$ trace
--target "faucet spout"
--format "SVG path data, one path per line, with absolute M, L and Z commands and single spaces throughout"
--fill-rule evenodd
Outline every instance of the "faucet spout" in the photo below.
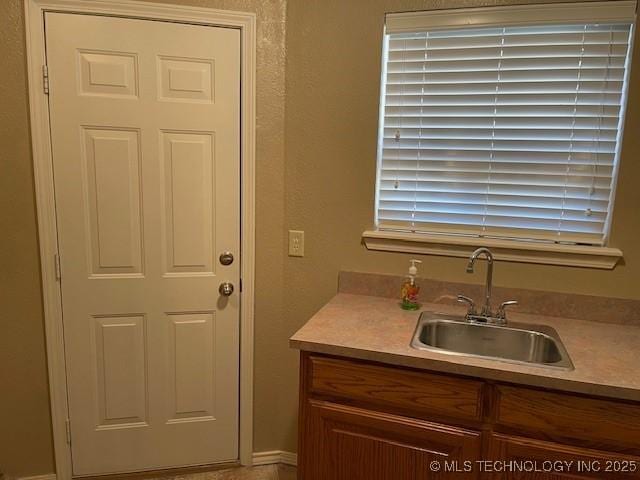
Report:
M 477 258 L 482 255 L 486 256 L 487 264 L 487 272 L 485 290 L 485 300 L 482 309 L 482 314 L 489 317 L 492 316 L 491 305 L 492 278 L 493 274 L 493 256 L 489 249 L 482 247 L 475 250 L 471 255 L 466 269 L 467 273 L 474 273 L 474 265 Z

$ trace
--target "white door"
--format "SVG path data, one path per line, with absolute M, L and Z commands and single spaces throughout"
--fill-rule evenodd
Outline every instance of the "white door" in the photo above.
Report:
M 230 461 L 238 459 L 239 282 L 240 120 L 240 36 L 238 30 L 134 19 L 55 13 L 45 14 L 51 130 L 59 243 L 73 471 L 74 475 L 90 475 Z M 222 282 L 230 282 L 237 290 L 229 297 L 217 291 Z M 218 256 L 227 250 L 236 256 L 231 265 L 222 265 Z

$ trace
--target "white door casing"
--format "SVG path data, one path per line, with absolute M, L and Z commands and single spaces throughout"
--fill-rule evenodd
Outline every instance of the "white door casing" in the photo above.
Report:
M 51 136 L 55 181 L 59 247 L 62 270 L 62 299 L 74 475 L 89 475 L 231 461 L 238 459 L 238 394 L 239 296 L 221 297 L 216 289 L 223 280 L 238 285 L 240 274 L 240 37 L 237 29 L 47 12 L 45 17 L 50 94 Z M 236 261 L 227 267 L 219 264 L 216 255 L 227 250 L 236 253 Z
M 157 20 L 237 28 L 241 35 L 241 214 L 241 268 L 243 281 L 240 314 L 240 464 L 251 465 L 253 448 L 253 336 L 255 237 L 255 150 L 256 128 L 255 116 L 256 84 L 256 17 L 255 13 L 127 0 L 24 0 L 29 104 L 32 147 L 43 294 L 45 335 L 56 474 L 58 480 L 70 480 L 72 476 L 71 451 L 67 439 L 67 421 L 68 411 L 66 370 L 64 350 L 60 283 L 57 277 L 55 258 L 58 250 L 52 163 L 49 130 L 49 112 L 48 97 L 44 91 L 43 67 L 45 63 L 44 14 L 49 11 Z

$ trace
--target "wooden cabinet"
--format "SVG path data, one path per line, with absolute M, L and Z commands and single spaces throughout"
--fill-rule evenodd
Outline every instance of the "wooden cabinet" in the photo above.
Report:
M 522 436 L 538 438 L 563 443 L 576 444 L 597 449 L 610 449 L 620 452 L 640 453 L 640 405 L 628 402 L 606 400 L 571 394 L 506 385 L 497 385 L 494 390 L 496 395 L 495 424 L 497 429 L 506 432 L 515 432 Z
M 460 478 L 557 480 L 564 479 L 640 479 L 640 403 L 624 402 L 512 385 L 388 365 L 302 352 L 301 365 L 298 480 L 416 480 Z
M 403 369 L 377 364 L 303 353 L 301 366 L 300 429 L 298 467 L 298 478 L 305 480 L 420 480 L 466 478 L 478 478 L 477 473 L 460 471 L 462 461 L 481 459 L 482 436 L 481 431 L 483 382 L 410 369 Z
M 348 360 L 314 356 L 310 356 L 307 365 L 309 372 L 309 389 L 312 394 L 368 406 L 373 409 L 395 413 L 399 412 L 413 417 L 442 418 L 458 419 L 474 422 L 481 421 L 481 399 L 483 383 L 479 381 L 408 369 L 400 369 L 392 367 Z
M 499 434 L 493 434 L 489 440 L 489 459 L 498 461 L 495 465 L 500 471 L 486 471 L 486 478 L 512 480 L 531 479 L 542 480 L 583 479 L 639 479 L 640 458 L 617 453 L 608 452 L 555 443 Z
M 461 478 L 441 473 L 432 473 L 438 468 L 428 467 L 435 461 L 439 467 L 445 469 L 445 462 L 467 458 L 479 458 L 481 441 L 480 433 L 443 425 L 322 401 L 310 400 L 307 409 L 309 431 L 308 444 L 303 448 L 310 454 L 302 456 L 303 462 L 299 464 L 300 473 L 299 478 L 308 479 L 355 480 L 385 480 L 406 479 L 425 480 L 435 478 Z

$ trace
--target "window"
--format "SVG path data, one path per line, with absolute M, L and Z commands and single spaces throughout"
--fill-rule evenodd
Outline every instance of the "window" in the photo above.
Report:
M 384 42 L 376 203 L 376 226 L 379 231 L 448 234 L 566 244 L 605 245 L 612 212 L 621 139 L 635 6 L 635 2 L 615 2 L 559 4 L 394 14 L 387 15 Z

